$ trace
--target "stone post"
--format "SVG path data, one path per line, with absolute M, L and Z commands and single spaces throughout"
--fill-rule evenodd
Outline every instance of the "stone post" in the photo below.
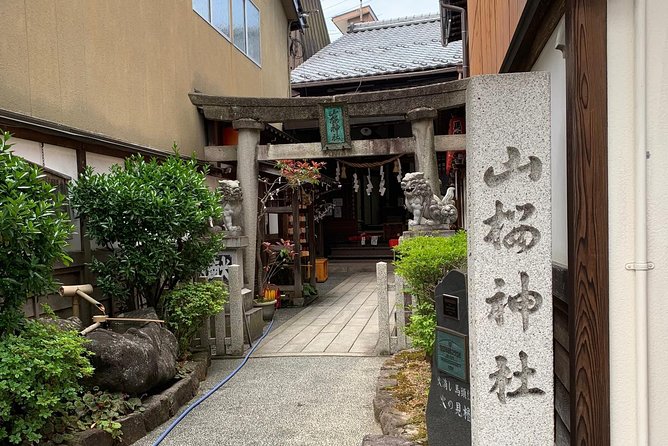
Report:
M 552 275 L 551 240 L 550 82 L 547 72 L 472 77 L 467 90 L 467 118 L 468 267 L 472 446 L 495 445 L 554 445 Z
M 397 350 L 402 350 L 407 348 L 405 330 L 406 308 L 404 290 L 404 282 L 402 277 L 395 274 L 395 309 L 397 333 Z
M 376 264 L 377 284 L 377 293 L 379 330 L 378 349 L 378 353 L 381 355 L 386 355 L 390 354 L 390 336 L 389 313 L 388 284 L 388 270 L 386 262 L 379 262 Z
M 423 172 L 426 180 L 430 185 L 434 194 L 442 198 L 441 189 L 436 156 L 434 138 L 434 120 L 437 116 L 437 112 L 435 109 L 423 107 L 409 111 L 406 116 L 407 120 L 411 122 L 412 130 L 416 142 L 415 151 L 416 171 Z
M 245 248 L 243 270 L 246 286 L 254 291 L 256 268 L 257 233 L 258 217 L 258 179 L 259 171 L 257 159 L 257 148 L 260 138 L 260 131 L 264 128 L 264 124 L 252 119 L 240 119 L 233 122 L 233 127 L 239 131 L 237 149 L 237 176 L 243 193 L 242 208 L 243 229 L 248 239 L 248 244 Z
M 239 265 L 230 265 L 229 270 L 229 292 L 231 340 L 231 346 L 230 350 L 232 355 L 241 355 L 243 352 L 244 336 L 244 313 L 242 289 L 242 280 L 241 273 Z

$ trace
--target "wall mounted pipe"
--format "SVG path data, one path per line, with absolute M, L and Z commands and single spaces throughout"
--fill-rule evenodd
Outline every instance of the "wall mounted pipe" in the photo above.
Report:
M 468 32 L 467 15 L 466 9 L 446 3 L 446 0 L 440 0 L 441 14 L 441 27 L 444 27 L 443 19 L 445 15 L 444 11 L 450 11 L 461 14 L 460 15 L 462 42 L 462 74 L 463 78 L 469 77 L 468 45 L 468 40 L 467 36 Z M 441 43 L 445 44 L 445 40 Z
M 637 446 L 645 446 L 649 444 L 649 403 L 648 364 L 647 275 L 652 266 L 647 259 L 647 133 L 646 110 L 647 95 L 646 88 L 646 0 L 636 0 L 634 8 L 635 62 L 634 85 L 635 147 L 634 228 L 634 263 L 626 266 L 635 272 L 635 290 L 636 310 L 635 314 L 636 330 L 636 394 Z

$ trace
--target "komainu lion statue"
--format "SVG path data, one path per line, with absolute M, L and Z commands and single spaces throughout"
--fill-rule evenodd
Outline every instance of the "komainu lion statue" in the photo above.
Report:
M 242 190 L 238 180 L 221 180 L 219 183 L 219 189 L 222 195 L 223 213 L 223 227 L 230 235 L 239 235 L 242 229 L 237 221 L 240 215 L 242 202 Z
M 405 198 L 405 206 L 413 215 L 413 219 L 409 220 L 409 228 L 422 225 L 427 226 L 441 226 L 447 229 L 457 221 L 458 213 L 454 201 L 454 195 L 455 189 L 452 187 L 448 188 L 446 195 L 442 200 L 433 193 L 429 184 L 424 177 L 424 173 L 420 172 L 415 172 L 406 174 L 401 181 L 401 187 L 404 192 Z

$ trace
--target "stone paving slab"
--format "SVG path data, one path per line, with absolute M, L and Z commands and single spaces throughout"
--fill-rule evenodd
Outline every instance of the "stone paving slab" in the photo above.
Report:
M 350 275 L 327 292 L 310 306 L 302 310 L 269 334 L 253 357 L 269 357 L 294 354 L 307 355 L 337 354 L 344 355 L 374 355 L 378 338 L 378 319 L 375 272 L 362 272 Z

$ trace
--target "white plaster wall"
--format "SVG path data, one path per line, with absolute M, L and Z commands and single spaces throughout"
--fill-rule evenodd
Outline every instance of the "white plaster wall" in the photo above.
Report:
M 551 143 L 552 147 L 551 154 L 552 186 L 552 255 L 553 261 L 565 266 L 568 262 L 567 215 L 566 157 L 566 94 L 565 61 L 562 52 L 555 48 L 558 37 L 563 38 L 565 20 L 562 18 L 532 69 L 532 71 L 545 71 L 550 73 L 551 85 Z
M 626 0 L 608 0 L 608 145 L 610 288 L 611 436 L 613 446 L 625 446 L 634 444 L 638 426 L 635 418 L 636 396 L 636 371 L 635 302 L 640 296 L 634 294 L 634 273 L 625 270 L 625 264 L 634 260 L 634 179 L 637 174 L 634 170 L 633 153 L 637 129 L 634 123 L 634 17 L 633 2 Z M 664 289 L 668 281 L 668 229 L 665 224 L 668 219 L 668 205 L 664 197 L 667 188 L 668 154 L 665 147 L 668 135 L 668 30 L 665 26 L 668 16 L 668 3 L 663 0 L 647 0 L 647 150 L 650 155 L 648 162 L 648 260 L 656 264 L 656 269 L 648 274 L 649 372 L 650 444 L 655 446 L 668 444 L 668 424 L 664 422 L 668 415 L 668 387 L 663 383 L 668 367 L 668 326 L 665 320 L 668 309 Z
M 115 164 L 123 164 L 124 159 L 96 153 L 88 152 L 86 154 L 86 161 L 88 166 L 91 166 L 96 173 L 107 173 L 111 170 L 111 166 Z
M 668 205 L 666 198 L 668 187 L 668 149 L 666 145 L 668 141 L 668 26 L 668 2 L 664 0 L 649 0 L 648 4 L 647 43 L 647 92 L 648 104 L 647 125 L 648 129 L 647 140 L 650 157 L 648 161 L 648 259 L 656 264 L 656 269 L 648 274 L 649 303 L 649 313 L 650 411 L 650 444 L 655 446 L 668 444 L 668 425 L 665 421 L 668 417 L 668 387 L 665 382 L 668 366 L 668 323 L 665 318 L 668 313 L 668 300 L 664 289 L 668 283 Z
M 17 138 L 12 138 L 9 143 L 13 144 L 12 149 L 15 154 L 38 165 L 43 166 L 74 179 L 77 177 L 76 151 L 68 148 L 47 144 L 42 144 L 38 142 Z M 69 242 L 68 251 L 73 252 L 82 251 L 81 239 L 78 235 L 80 231 L 80 223 L 79 219 L 74 219 L 72 223 L 75 227 L 73 235 Z

